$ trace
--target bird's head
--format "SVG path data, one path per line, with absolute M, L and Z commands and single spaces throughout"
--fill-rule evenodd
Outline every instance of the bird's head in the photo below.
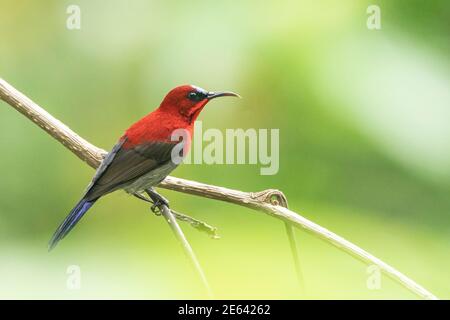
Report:
M 232 92 L 209 92 L 196 86 L 190 85 L 182 85 L 184 86 L 179 86 L 171 90 L 166 96 L 160 105 L 160 109 L 174 114 L 174 113 L 178 114 L 184 118 L 190 123 L 195 120 L 201 111 L 208 102 L 213 99 L 226 96 L 241 97 L 237 94 Z

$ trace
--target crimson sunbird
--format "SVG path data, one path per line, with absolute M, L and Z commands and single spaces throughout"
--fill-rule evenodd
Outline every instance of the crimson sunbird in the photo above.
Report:
M 184 130 L 192 137 L 195 120 L 208 102 L 215 98 L 227 96 L 240 97 L 234 92 L 210 92 L 192 85 L 183 85 L 173 89 L 167 94 L 158 108 L 135 123 L 130 127 L 106 156 L 99 167 L 81 199 L 57 229 L 49 243 L 50 250 L 73 229 L 76 224 L 98 199 L 107 194 L 121 189 L 142 199 L 142 192 L 147 192 L 154 204 L 152 210 L 161 204 L 168 205 L 168 201 L 156 192 L 153 188 L 167 177 L 178 165 L 181 161 L 174 161 L 172 154 L 174 149 L 179 143 L 183 143 L 180 157 L 184 157 L 189 149 L 191 139 L 186 139 L 182 141 L 172 141 L 173 132 L 180 129 Z

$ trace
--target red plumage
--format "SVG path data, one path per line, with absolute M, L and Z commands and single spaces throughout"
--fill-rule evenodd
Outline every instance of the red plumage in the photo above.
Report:
M 181 128 L 185 129 L 192 135 L 193 123 L 189 123 L 179 116 L 175 116 L 168 112 L 158 108 L 135 123 L 128 129 L 126 131 L 123 138 L 127 138 L 127 142 L 123 145 L 126 149 L 143 143 L 156 141 L 163 142 L 170 142 L 172 133 L 177 129 Z
M 194 122 L 203 108 L 209 100 L 205 98 L 199 101 L 191 100 L 187 98 L 188 94 L 193 90 L 198 90 L 198 88 L 189 85 L 185 85 L 176 88 L 169 92 L 161 104 L 159 108 L 144 117 L 130 127 L 126 132 L 124 136 L 128 139 L 123 147 L 129 148 L 142 143 L 155 141 L 166 142 L 170 142 L 172 133 L 177 129 L 181 128 L 187 130 L 192 138 Z

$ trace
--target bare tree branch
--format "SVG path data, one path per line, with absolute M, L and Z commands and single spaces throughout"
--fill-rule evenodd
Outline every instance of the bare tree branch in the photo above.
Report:
M 438 299 L 433 294 L 397 270 L 376 257 L 338 235 L 292 211 L 280 205 L 274 197 L 285 197 L 283 193 L 274 189 L 270 189 L 259 192 L 245 192 L 183 179 L 169 176 L 158 186 L 166 189 L 232 203 L 259 211 L 281 220 L 301 229 L 305 230 L 369 265 L 376 265 L 389 277 L 420 297 L 427 299 Z M 9 104 L 30 119 L 74 153 L 81 159 L 96 169 L 107 152 L 96 147 L 80 137 L 74 132 L 5 81 L 0 78 L 0 98 Z

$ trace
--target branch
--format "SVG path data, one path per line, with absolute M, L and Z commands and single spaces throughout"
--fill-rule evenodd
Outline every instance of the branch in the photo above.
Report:
M 301 229 L 305 230 L 369 265 L 376 265 L 389 277 L 420 297 L 427 299 L 438 299 L 433 294 L 397 270 L 376 257 L 338 235 L 292 211 L 280 205 L 276 198 L 285 198 L 281 191 L 270 189 L 259 192 L 245 192 L 174 177 L 169 176 L 158 186 L 167 189 L 217 200 L 228 202 L 259 211 L 281 220 Z M 107 152 L 89 143 L 74 132 L 5 81 L 0 78 L 0 98 L 31 120 L 70 150 L 81 159 L 94 168 L 98 167 Z

